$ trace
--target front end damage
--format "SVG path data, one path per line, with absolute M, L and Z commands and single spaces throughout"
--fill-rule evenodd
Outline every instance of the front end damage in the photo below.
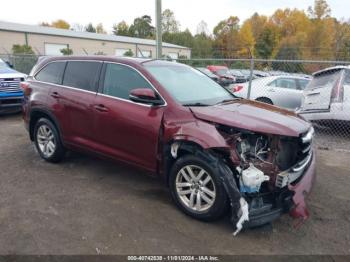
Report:
M 224 183 L 232 204 L 232 222 L 236 228 L 235 235 L 244 227 L 253 227 L 265 224 L 272 221 L 277 218 L 283 213 L 289 212 L 294 218 L 298 218 L 304 220 L 308 218 L 309 214 L 306 208 L 304 197 L 310 192 L 313 183 L 315 171 L 315 158 L 312 147 L 313 129 L 310 127 L 309 131 L 297 137 L 290 137 L 278 135 L 267 134 L 263 134 L 242 130 L 221 125 L 216 125 L 218 131 L 223 136 L 230 148 L 230 155 L 229 159 L 226 163 L 231 169 L 233 176 L 233 181 L 229 181 L 229 177 L 232 177 L 231 172 L 226 172 L 224 176 Z

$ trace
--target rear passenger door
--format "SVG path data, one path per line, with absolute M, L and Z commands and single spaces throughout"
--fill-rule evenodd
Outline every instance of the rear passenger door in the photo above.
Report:
M 275 105 L 292 110 L 294 110 L 300 107 L 301 105 L 302 95 L 302 91 L 300 90 L 296 81 L 297 80 L 293 78 L 283 77 L 282 77 L 277 79 L 270 84 L 270 88 L 268 89 L 269 95 L 273 98 L 272 100 Z
M 149 88 L 154 90 L 152 86 L 138 71 L 131 67 L 126 65 L 113 63 L 105 63 L 103 71 L 100 92 L 97 97 L 94 106 L 97 140 L 102 152 L 117 159 L 132 163 L 152 171 L 156 171 L 159 133 L 164 107 L 147 105 L 133 102 L 129 98 L 130 90 L 138 88 Z
M 84 147 L 93 147 L 94 134 L 93 113 L 93 106 L 97 91 L 100 72 L 102 67 L 103 62 L 93 61 L 68 61 L 66 67 L 63 79 L 62 85 L 51 89 L 51 99 L 56 100 L 56 105 L 54 108 L 56 117 L 58 115 L 63 130 L 63 134 L 65 142 Z

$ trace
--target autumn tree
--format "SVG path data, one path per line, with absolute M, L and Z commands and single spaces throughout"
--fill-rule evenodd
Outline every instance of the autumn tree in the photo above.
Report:
M 129 25 L 124 21 L 119 22 L 121 23 L 115 24 L 113 26 L 113 34 L 123 36 L 130 36 Z
M 104 28 L 102 23 L 98 23 L 96 26 L 96 33 L 102 34 L 106 34 L 107 33 Z
M 52 22 L 50 26 L 53 27 L 63 29 L 70 29 L 70 24 L 64 20 L 60 19 L 57 20 Z

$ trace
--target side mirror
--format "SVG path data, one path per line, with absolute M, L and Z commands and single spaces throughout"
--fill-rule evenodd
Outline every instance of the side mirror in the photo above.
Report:
M 157 96 L 157 95 L 154 91 L 154 90 L 147 88 L 138 88 L 130 91 L 130 95 L 129 96 L 130 100 L 135 102 L 140 103 L 155 105 L 161 105 L 165 103 Z

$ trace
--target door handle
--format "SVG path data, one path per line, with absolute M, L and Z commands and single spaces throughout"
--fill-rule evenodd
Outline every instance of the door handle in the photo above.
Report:
M 56 99 L 60 98 L 60 96 L 57 92 L 53 92 L 51 95 L 51 97 L 56 98 Z
M 275 92 L 275 90 L 271 88 L 267 90 L 270 92 Z
M 108 112 L 109 111 L 108 108 L 101 104 L 97 105 L 94 106 L 95 110 L 99 111 L 100 112 Z

